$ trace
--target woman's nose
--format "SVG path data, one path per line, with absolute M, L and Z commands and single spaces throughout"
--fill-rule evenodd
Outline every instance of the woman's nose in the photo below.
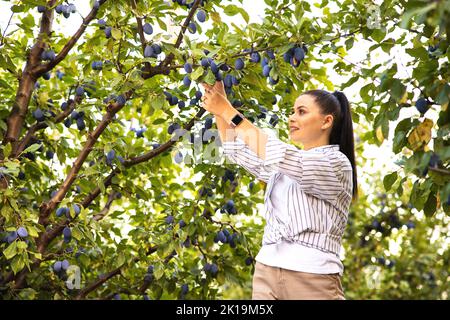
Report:
M 288 118 L 289 122 L 294 122 L 294 120 L 295 114 L 291 114 Z

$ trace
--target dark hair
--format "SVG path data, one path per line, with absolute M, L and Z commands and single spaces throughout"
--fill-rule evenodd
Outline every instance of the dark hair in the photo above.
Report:
M 313 96 L 320 109 L 321 113 L 326 115 L 331 113 L 333 116 L 333 123 L 330 135 L 330 144 L 338 144 L 341 152 L 345 154 L 351 163 L 353 175 L 353 188 L 352 197 L 354 201 L 358 196 L 357 179 L 357 175 L 355 159 L 354 144 L 353 126 L 349 101 L 343 92 L 337 91 L 331 93 L 327 91 L 318 89 L 304 91 L 302 95 L 307 94 Z

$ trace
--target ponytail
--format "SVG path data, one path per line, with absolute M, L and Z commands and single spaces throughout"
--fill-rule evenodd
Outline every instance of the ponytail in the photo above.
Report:
M 330 144 L 335 144 L 339 145 L 340 151 L 348 157 L 352 167 L 352 176 L 353 184 L 352 197 L 354 201 L 358 198 L 357 175 L 354 147 L 354 140 L 353 125 L 349 101 L 344 93 L 340 91 L 335 91 L 331 93 L 327 91 L 318 89 L 304 91 L 302 94 L 308 94 L 314 96 L 321 110 L 322 114 L 332 114 L 334 119 L 332 129 L 330 135 Z
M 339 91 L 335 91 L 331 94 L 338 99 L 341 110 L 341 118 L 337 126 L 333 126 L 330 137 L 330 144 L 338 144 L 340 148 L 340 151 L 346 155 L 350 162 L 352 167 L 353 183 L 353 190 L 352 195 L 354 200 L 358 198 L 357 181 L 357 175 L 355 158 L 354 145 L 353 123 L 352 120 L 350 107 L 349 102 L 346 96 L 343 92 Z

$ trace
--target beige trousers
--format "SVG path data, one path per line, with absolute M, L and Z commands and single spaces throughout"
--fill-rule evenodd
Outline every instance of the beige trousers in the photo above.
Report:
M 256 261 L 254 276 L 253 277 L 252 300 L 336 300 L 345 300 L 339 274 L 318 274 L 295 271 L 282 268 L 269 266 Z

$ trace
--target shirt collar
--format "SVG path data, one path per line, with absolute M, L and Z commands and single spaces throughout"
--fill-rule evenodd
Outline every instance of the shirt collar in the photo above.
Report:
M 320 151 L 324 152 L 331 151 L 339 151 L 339 145 L 337 144 L 328 144 L 330 145 L 325 145 L 312 148 L 305 151 Z

